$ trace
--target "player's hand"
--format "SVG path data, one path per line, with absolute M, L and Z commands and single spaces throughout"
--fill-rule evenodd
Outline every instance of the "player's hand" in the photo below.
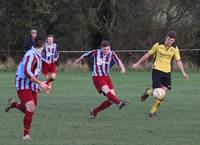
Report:
M 126 70 L 125 68 L 121 68 L 120 73 L 123 74 L 127 71 Z
M 183 79 L 185 80 L 189 80 L 189 75 L 186 73 L 183 74 Z
M 136 63 L 132 65 L 133 70 L 134 69 L 138 69 L 139 67 L 140 66 Z
M 45 92 L 49 90 L 50 89 L 48 85 L 47 85 L 45 81 L 43 81 L 38 85 L 41 85 L 39 86 L 45 90 Z
M 42 89 L 39 85 L 38 89 L 39 93 L 42 93 Z
M 50 61 L 47 61 L 47 64 L 50 64 Z
M 78 58 L 77 60 L 76 58 L 75 63 L 79 63 L 80 62 Z
M 54 57 L 53 59 L 53 63 L 57 61 Z

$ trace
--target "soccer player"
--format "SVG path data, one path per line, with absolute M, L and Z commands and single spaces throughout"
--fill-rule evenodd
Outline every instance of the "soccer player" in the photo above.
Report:
M 42 73 L 43 73 L 46 80 L 47 80 L 47 84 L 48 84 L 51 90 L 52 87 L 52 80 L 53 82 L 56 78 L 56 63 L 58 59 L 59 55 L 58 49 L 58 45 L 55 43 L 54 42 L 54 37 L 51 33 L 47 38 L 47 42 L 45 44 L 45 48 L 43 52 L 42 53 L 43 62 L 42 63 Z
M 173 59 L 175 59 L 178 67 L 182 73 L 184 79 L 188 81 L 189 77 L 188 75 L 185 71 L 181 60 L 178 47 L 174 44 L 174 43 L 176 39 L 176 32 L 172 31 L 169 31 L 166 36 L 166 38 L 164 42 L 159 42 L 155 44 L 154 45 L 151 49 L 150 51 L 149 51 L 134 64 L 133 65 L 133 69 L 137 69 L 141 63 L 148 59 L 151 55 L 154 55 L 154 62 L 152 68 L 153 68 L 152 73 L 152 89 L 148 88 L 146 89 L 144 93 L 141 97 L 141 101 L 144 102 L 148 97 L 153 95 L 155 97 L 155 101 L 149 114 L 149 117 L 153 117 L 156 116 L 156 112 L 158 108 L 163 101 L 166 95 L 167 91 L 171 89 L 171 63 Z M 164 93 L 161 95 L 155 91 L 158 89 L 156 88 L 163 89 Z
M 19 110 L 24 113 L 24 118 L 23 122 L 24 126 L 24 134 L 23 139 L 27 140 L 30 139 L 29 132 L 31 126 L 32 118 L 33 115 L 36 108 L 37 102 L 37 91 L 39 87 L 45 89 L 43 90 L 47 90 L 49 89 L 47 84 L 43 81 L 39 80 L 38 77 L 41 72 L 42 63 L 41 58 L 41 53 L 44 47 L 45 39 L 45 38 L 41 36 L 37 36 L 36 38 L 35 47 L 33 47 L 28 51 L 26 53 L 21 61 L 18 66 L 16 74 L 16 81 L 15 81 L 17 93 L 19 100 L 19 102 L 17 102 L 12 98 L 8 100 L 9 102 L 4 112 L 8 112 L 10 109 L 15 108 Z
M 85 57 L 89 57 L 93 59 L 92 77 L 93 83 L 96 89 L 99 93 L 104 93 L 102 94 L 108 98 L 97 107 L 92 109 L 91 108 L 90 114 L 92 119 L 95 119 L 98 113 L 105 109 L 109 107 L 114 103 L 115 104 L 121 109 L 127 104 L 129 103 L 129 100 L 121 101 L 120 100 L 116 95 L 112 82 L 109 76 L 110 67 L 114 64 L 117 63 L 121 70 L 121 73 L 124 74 L 126 70 L 123 64 L 116 54 L 111 49 L 111 45 L 109 41 L 105 40 L 104 39 L 101 43 L 101 48 L 99 49 L 90 51 L 84 54 L 79 58 L 76 61 L 77 63 L 84 59 Z

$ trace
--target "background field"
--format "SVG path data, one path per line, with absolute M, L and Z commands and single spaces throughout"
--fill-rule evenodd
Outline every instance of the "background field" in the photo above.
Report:
M 14 72 L 0 72 L 0 145 L 22 145 L 26 144 L 31 145 L 199 145 L 200 143 L 200 90 L 199 92 L 200 84 L 199 73 L 190 73 L 190 81 L 183 81 L 180 73 L 173 73 L 173 90 L 169 92 L 166 100 L 159 109 L 158 116 L 152 119 L 147 116 L 148 113 L 154 100 L 153 98 L 149 98 L 145 103 L 141 103 L 139 97 L 145 88 L 150 86 L 150 72 L 129 72 L 125 75 L 121 75 L 117 72 L 112 72 L 111 76 L 116 87 L 118 96 L 123 99 L 127 98 L 131 100 L 131 102 L 127 107 L 120 111 L 114 106 L 98 115 L 97 120 L 90 120 L 89 115 L 89 110 L 105 99 L 103 96 L 97 94 L 93 87 L 89 73 L 69 72 L 59 72 L 57 76 L 52 93 L 49 95 L 40 94 L 38 107 L 33 120 L 31 133 L 32 141 L 24 141 L 21 139 L 22 135 L 22 126 L 23 114 L 16 110 L 12 110 L 8 113 L 4 113 L 4 108 L 7 103 L 7 99 L 11 96 L 17 98 L 14 86 Z

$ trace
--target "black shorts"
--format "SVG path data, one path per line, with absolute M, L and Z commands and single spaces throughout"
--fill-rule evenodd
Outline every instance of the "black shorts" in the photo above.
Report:
M 153 89 L 156 88 L 161 88 L 162 86 L 167 87 L 170 91 L 171 87 L 171 72 L 167 73 L 154 69 L 152 71 L 152 85 Z

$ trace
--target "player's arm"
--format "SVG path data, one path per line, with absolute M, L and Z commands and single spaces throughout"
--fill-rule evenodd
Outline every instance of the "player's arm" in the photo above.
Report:
M 59 56 L 59 51 L 58 46 L 59 45 L 55 44 L 56 46 L 56 50 L 54 56 L 53 60 L 54 58 L 54 62 L 56 62 L 58 60 Z
M 49 89 L 48 85 L 43 81 L 41 81 L 37 78 L 35 77 L 31 70 L 34 66 L 35 64 L 34 56 L 29 55 L 29 56 L 26 57 L 26 61 L 24 67 L 24 73 L 25 75 L 29 80 L 34 82 L 40 85 L 40 87 L 41 87 L 46 90 Z
M 77 59 L 74 61 L 77 63 L 81 62 L 85 57 L 90 57 L 94 55 L 95 51 L 96 50 L 92 50 L 92 51 L 87 52 L 82 55 Z
M 183 77 L 184 80 L 188 80 L 189 78 L 188 74 L 185 72 L 182 61 L 180 60 L 175 61 L 177 62 L 177 65 L 179 69 L 182 73 Z
M 183 64 L 181 60 L 181 59 L 178 47 L 176 47 L 175 51 L 174 58 L 176 61 L 177 65 L 179 69 L 182 73 L 183 77 L 183 79 L 188 80 L 189 78 L 188 74 L 185 72 Z
M 41 54 L 42 57 L 41 58 L 42 61 L 48 63 L 46 64 L 50 64 L 50 60 L 49 62 L 46 58 L 46 49 L 43 49 L 42 53 Z
M 122 64 L 121 60 L 119 60 L 119 66 L 121 71 L 120 71 L 123 75 L 126 71 L 126 70 L 123 63 Z
M 152 54 L 149 52 L 148 52 L 140 58 L 136 63 L 134 63 L 132 67 L 134 68 L 132 69 L 137 69 L 141 63 L 142 63 L 148 59 Z
M 157 48 L 159 44 L 160 43 L 155 43 L 157 44 L 154 44 L 152 48 L 143 56 L 134 64 L 133 64 L 132 68 L 135 69 L 137 69 L 141 63 L 142 63 L 148 59 L 151 55 L 155 54 L 156 50 L 157 52 Z
M 117 63 L 120 69 L 120 71 L 123 75 L 126 71 L 126 70 L 123 63 L 122 62 L 118 57 L 116 53 L 113 52 L 113 58 L 111 59 L 113 59 L 115 63 Z

